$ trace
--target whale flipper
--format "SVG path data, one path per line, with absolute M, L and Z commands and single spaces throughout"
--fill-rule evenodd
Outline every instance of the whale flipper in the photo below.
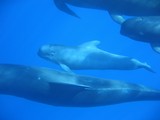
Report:
M 123 16 L 119 15 L 114 15 L 116 14 L 109 13 L 112 19 L 112 20 L 121 25 L 125 20 Z
M 69 73 L 74 74 L 70 68 L 66 65 L 61 63 L 59 63 L 59 64 L 63 70 L 64 70 Z
M 144 63 L 144 68 L 149 71 L 153 73 L 157 73 L 151 68 L 151 66 L 146 63 Z
M 80 18 L 78 15 L 68 8 L 68 7 L 65 3 L 64 1 L 60 0 L 54 0 L 54 2 L 57 8 L 62 11 L 70 15 L 75 17 Z
M 97 48 L 97 45 L 101 44 L 100 43 L 100 41 L 96 40 L 92 41 L 86 42 L 80 45 L 79 46 L 79 47 L 86 48 Z
M 160 43 L 151 43 L 151 45 L 154 51 L 160 54 Z

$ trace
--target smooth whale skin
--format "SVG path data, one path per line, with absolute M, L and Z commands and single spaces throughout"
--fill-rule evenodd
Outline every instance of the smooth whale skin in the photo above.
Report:
M 160 53 L 160 16 L 149 16 L 147 17 L 140 17 L 127 19 L 121 26 L 121 30 L 120 32 L 121 34 L 130 38 L 134 40 L 150 43 L 154 51 L 157 51 L 155 52 Z
M 151 68 L 147 63 L 143 63 L 133 58 L 128 57 L 107 52 L 96 47 L 99 43 L 100 45 L 100 41 L 95 41 L 97 40 L 93 41 L 86 42 L 78 46 L 73 46 L 75 47 L 69 46 L 60 45 L 48 44 L 44 45 L 39 49 L 38 54 L 41 57 L 52 62 L 60 65 L 65 71 L 72 72 L 71 70 L 82 70 L 86 69 L 95 70 L 132 70 L 136 69 L 143 68 L 151 72 L 154 72 Z
M 128 83 L 120 81 L 113 80 L 109 80 L 91 77 L 75 75 L 63 72 L 56 71 L 52 69 L 39 67 L 33 67 L 21 65 L 7 64 L 0 64 L 0 94 L 5 94 L 19 97 L 38 102 L 56 106 L 80 107 L 90 107 L 108 105 L 134 101 L 156 100 L 160 100 L 160 91 L 158 90 L 148 88 L 142 85 Z
M 68 4 L 79 7 L 86 8 L 96 9 L 100 10 L 104 10 L 108 11 L 111 15 L 121 15 L 136 16 L 156 16 L 160 15 L 160 1 L 158 0 L 54 0 L 54 2 L 57 8 L 64 12 L 76 17 L 78 17 L 78 15 L 68 8 L 67 4 Z M 115 18 L 114 18 L 114 16 L 112 17 L 116 22 L 121 23 L 125 20 L 123 18 L 119 16 Z M 114 19 L 118 19 L 119 20 L 116 20 Z

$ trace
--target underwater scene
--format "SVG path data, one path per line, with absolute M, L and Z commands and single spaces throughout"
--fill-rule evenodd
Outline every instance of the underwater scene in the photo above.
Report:
M 135 0 L 2 0 L 0 3 L 0 90 L 0 120 L 160 120 L 160 38 L 160 0 L 143 0 L 139 1 Z

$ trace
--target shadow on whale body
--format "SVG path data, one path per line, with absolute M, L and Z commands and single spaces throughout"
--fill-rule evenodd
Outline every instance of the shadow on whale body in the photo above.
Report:
M 34 101 L 43 103 L 56 106 L 80 107 L 90 107 L 108 105 L 121 103 L 134 101 L 153 100 L 160 100 L 160 91 L 148 88 L 142 85 L 128 83 L 120 81 L 112 80 L 108 80 L 97 78 L 92 77 L 75 75 L 63 72 L 56 71 L 52 69 L 39 67 L 32 67 L 20 65 L 6 64 L 0 64 L 0 93 L 3 94 L 11 95 L 20 97 Z

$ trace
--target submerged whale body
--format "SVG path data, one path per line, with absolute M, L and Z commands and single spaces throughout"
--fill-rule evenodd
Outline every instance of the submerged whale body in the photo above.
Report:
M 112 80 L 108 80 L 97 78 L 72 74 L 56 71 L 52 69 L 39 67 L 32 67 L 20 65 L 6 64 L 0 64 L 0 94 L 4 94 L 11 95 L 24 98 L 30 100 L 51 105 L 58 106 L 84 107 L 90 107 L 108 105 L 134 101 L 155 100 L 160 100 L 160 91 L 148 88 L 142 85 L 128 83 L 120 81 Z
M 154 72 L 151 68 L 147 63 L 143 63 L 139 61 L 136 59 L 125 56 L 120 55 L 107 52 L 98 48 L 97 45 L 100 44 L 100 41 L 95 41 L 97 40 L 93 41 L 86 42 L 80 45 L 72 47 L 73 46 L 56 45 L 52 44 L 48 44 L 44 45 L 39 49 L 38 54 L 41 57 L 45 59 L 60 65 L 65 71 L 72 72 L 71 70 L 81 70 L 86 69 L 95 70 L 93 69 L 102 70 L 132 70 L 136 69 L 143 68 L 151 72 Z
M 86 8 L 96 9 L 100 10 L 104 10 L 108 11 L 116 22 L 121 23 L 125 20 L 123 18 L 119 16 L 114 16 L 116 15 L 120 15 L 137 16 L 156 16 L 160 15 L 160 1 L 158 0 L 54 0 L 54 2 L 57 8 L 64 12 L 76 17 L 78 17 L 78 15 L 68 8 L 67 4 L 79 7 Z
M 140 17 L 127 19 L 121 26 L 121 31 L 120 31 L 122 35 L 126 36 L 134 40 L 145 42 L 149 43 L 152 47 L 154 51 L 157 51 L 155 52 L 160 53 L 160 16 L 149 16 L 147 17 Z

